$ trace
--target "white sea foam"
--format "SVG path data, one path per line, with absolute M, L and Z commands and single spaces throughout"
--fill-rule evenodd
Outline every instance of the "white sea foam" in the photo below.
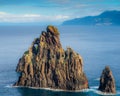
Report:
M 98 89 L 99 86 L 91 86 L 90 89 Z
M 11 88 L 15 87 L 22 88 L 22 87 L 25 88 L 38 89 L 42 89 L 47 90 L 61 92 L 59 91 L 66 92 L 93 92 L 100 95 L 116 95 L 120 94 L 120 90 L 119 92 L 118 90 L 116 94 L 112 94 L 104 93 L 96 89 L 98 89 L 98 86 L 93 86 L 89 88 L 91 89 L 85 89 L 73 91 L 65 90 L 59 89 L 45 88 L 34 87 L 30 87 L 18 86 L 12 86 L 12 84 L 11 84 L 4 87 Z
M 68 90 L 57 89 L 49 88 L 39 88 L 33 87 L 29 87 L 27 88 L 36 89 L 41 89 L 53 91 L 57 91 L 60 92 L 58 91 L 69 92 L 89 92 L 87 91 L 91 89 L 85 89 L 72 91 Z
M 19 87 L 17 88 L 21 87 L 22 89 L 22 87 L 26 88 L 35 89 L 41 89 L 53 91 L 57 91 L 60 92 L 58 91 L 69 92 L 87 92 L 91 89 L 85 89 L 72 91 L 68 90 L 57 89 L 49 88 L 36 87 L 30 87 L 18 86 L 12 86 L 15 87 Z
M 115 94 L 109 93 L 105 93 L 98 90 L 95 90 L 94 93 L 101 95 L 108 95 L 106 96 L 111 95 L 117 95 Z
M 10 85 L 7 85 L 4 87 L 11 88 L 13 87 L 11 83 Z
M 99 81 L 100 79 L 101 78 L 97 78 L 93 80 Z
M 90 86 L 90 90 L 89 88 L 87 92 L 93 92 L 100 95 L 113 95 L 111 96 L 118 94 L 116 95 L 120 94 L 120 90 L 119 92 L 118 90 L 116 94 L 109 93 L 105 93 L 98 90 L 98 86 L 92 86 L 91 88 Z

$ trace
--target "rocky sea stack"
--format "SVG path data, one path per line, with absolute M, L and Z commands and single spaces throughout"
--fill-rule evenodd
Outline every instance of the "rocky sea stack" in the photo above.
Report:
M 112 72 L 109 67 L 110 66 L 106 66 L 102 73 L 101 77 L 100 78 L 100 85 L 98 90 L 99 90 L 105 93 L 111 93 L 115 94 L 116 92 L 115 83 L 114 78 L 112 74 Z
M 48 26 L 47 28 L 47 32 L 45 32 L 43 31 L 40 37 L 35 39 L 29 49 L 23 54 L 22 59 L 21 57 L 17 66 L 16 71 L 20 73 L 20 76 L 18 80 L 14 85 L 15 86 L 19 86 L 43 88 L 61 89 L 64 90 L 79 90 L 88 88 L 88 81 L 83 71 L 83 62 L 81 57 L 78 53 L 74 52 L 71 48 L 67 48 L 66 52 L 63 48 L 62 48 L 59 37 L 59 33 L 56 27 L 52 26 Z

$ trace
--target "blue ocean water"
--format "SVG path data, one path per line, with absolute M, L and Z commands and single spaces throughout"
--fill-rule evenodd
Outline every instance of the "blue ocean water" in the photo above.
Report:
M 109 65 L 112 71 L 115 78 L 116 84 L 117 93 L 116 96 L 120 96 L 120 69 L 119 71 L 120 65 L 120 27 L 118 26 L 58 26 L 60 33 L 60 38 L 63 48 L 65 49 L 68 47 L 70 47 L 80 54 L 83 58 L 84 62 L 84 70 L 88 78 L 89 82 L 90 89 L 82 91 L 83 92 L 69 92 L 55 91 L 40 89 L 24 88 L 16 87 L 12 87 L 12 84 L 14 84 L 18 78 L 18 74 L 15 71 L 17 64 L 19 59 L 25 51 L 29 48 L 31 44 L 34 39 L 35 38 L 40 36 L 41 31 L 45 30 L 45 26 L 0 26 L 0 96 L 103 96 L 97 90 L 97 89 L 99 85 L 99 78 L 101 74 L 102 71 L 106 65 Z

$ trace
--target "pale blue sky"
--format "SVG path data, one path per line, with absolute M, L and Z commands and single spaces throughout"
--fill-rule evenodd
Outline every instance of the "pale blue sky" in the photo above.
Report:
M 120 0 L 0 0 L 0 22 L 3 23 L 7 22 L 12 23 L 22 23 L 27 22 L 27 23 L 31 22 L 36 23 L 34 22 L 39 22 L 44 24 L 45 23 L 55 23 L 57 22 L 59 24 L 65 20 L 71 19 L 74 18 L 82 17 L 90 15 L 97 15 L 104 11 L 109 10 L 120 10 Z

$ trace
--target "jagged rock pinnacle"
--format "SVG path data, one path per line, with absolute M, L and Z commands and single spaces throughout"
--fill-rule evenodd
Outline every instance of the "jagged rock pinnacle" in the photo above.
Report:
M 112 74 L 112 71 L 111 71 L 109 66 L 106 66 L 102 73 L 100 78 L 100 82 L 99 89 L 97 90 L 99 90 L 106 93 L 114 93 L 112 94 L 116 93 L 115 83 L 114 78 Z
M 52 26 L 48 26 L 46 30 L 48 31 L 46 32 L 44 31 L 42 32 L 40 37 L 35 39 L 29 49 L 23 55 L 20 59 L 16 69 L 16 71 L 21 73 L 19 78 L 17 82 L 13 85 L 18 86 L 34 87 L 49 88 L 55 89 L 72 90 L 79 90 L 88 88 L 88 81 L 83 71 L 83 64 L 81 56 L 77 53 L 72 50 L 71 48 L 67 48 L 67 49 L 65 52 L 61 45 L 59 37 L 59 33 L 56 27 Z

